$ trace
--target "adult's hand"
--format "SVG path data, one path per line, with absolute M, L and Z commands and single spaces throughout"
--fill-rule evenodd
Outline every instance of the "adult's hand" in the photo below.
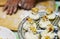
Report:
M 34 7 L 36 0 L 20 0 L 23 2 L 20 2 L 19 7 L 20 5 L 23 9 L 27 9 L 28 10 Z
M 20 0 L 7 0 L 7 2 L 4 7 L 4 11 L 7 11 L 7 14 L 11 15 L 12 14 L 16 12 L 17 11 L 17 7 Z

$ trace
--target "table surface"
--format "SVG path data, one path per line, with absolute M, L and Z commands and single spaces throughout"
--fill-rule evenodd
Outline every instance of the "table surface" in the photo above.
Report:
M 56 11 L 58 7 L 59 5 L 60 7 L 60 2 L 56 2 Z M 16 36 L 16 39 L 19 39 L 18 34 L 17 32 L 14 32 Z

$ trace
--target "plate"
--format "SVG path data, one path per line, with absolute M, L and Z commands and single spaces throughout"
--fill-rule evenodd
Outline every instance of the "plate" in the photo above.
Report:
M 31 38 L 31 37 L 27 36 L 27 34 L 29 34 L 30 35 L 31 34 L 32 35 L 32 37 L 35 36 L 36 38 L 38 37 L 36 37 L 37 35 L 33 35 L 33 34 L 31 34 L 31 33 L 29 34 L 29 31 L 28 32 L 24 31 L 24 29 L 23 29 L 23 24 L 27 21 L 26 19 L 29 18 L 28 16 L 26 17 L 21 21 L 21 23 L 19 24 L 18 33 L 20 39 L 27 39 L 25 38 L 25 33 L 28 33 L 26 34 L 27 37 Z M 54 27 L 54 30 L 46 35 L 48 35 L 52 38 L 54 39 L 55 38 L 55 35 L 58 38 L 57 32 L 59 31 L 59 27 L 56 26 L 54 25 L 52 26 Z M 41 35 L 41 32 L 42 34 L 45 32 L 47 32 L 49 30 L 45 31 L 45 28 L 40 28 L 39 25 L 37 24 L 38 27 L 36 27 L 37 28 L 37 30 L 38 31 L 37 34 L 40 34 Z M 54 21 L 51 22 L 53 24 L 53 22 L 55 22 L 55 25 L 57 21 L 55 22 L 55 20 L 58 18 L 54 19 Z M 36 23 L 38 23 L 39 22 L 39 20 L 35 20 Z M 44 38 L 44 35 L 43 35 L 43 38 Z M 56 16 L 56 17 L 58 17 Z M 40 18 L 41 19 L 41 18 Z M 44 31 L 44 32 L 43 31 Z M 42 33 L 43 32 L 43 33 Z M 45 33 L 46 34 L 46 33 Z M 40 36 L 41 37 L 41 36 Z M 52 37 L 53 36 L 53 37 Z M 60 37 L 59 37 L 60 38 Z M 33 39 L 33 38 L 32 39 Z
M 3 27 L 0 26 L 0 38 L 3 39 L 16 39 L 16 38 L 13 32 L 7 28 Z

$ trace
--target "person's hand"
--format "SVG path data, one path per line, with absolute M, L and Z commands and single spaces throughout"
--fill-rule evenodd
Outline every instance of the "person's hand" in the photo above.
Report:
M 7 14 L 11 15 L 12 14 L 16 12 L 17 11 L 17 7 L 20 0 L 7 0 L 7 2 L 4 7 L 4 11 L 7 10 Z
M 19 6 L 24 9 L 27 9 L 28 10 L 34 7 L 35 3 L 36 0 L 20 0 L 23 2 L 20 2 Z

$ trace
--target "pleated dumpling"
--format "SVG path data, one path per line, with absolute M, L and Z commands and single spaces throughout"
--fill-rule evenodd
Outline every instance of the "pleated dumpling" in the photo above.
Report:
M 59 33 L 57 33 L 59 38 L 60 39 L 60 31 L 57 32 Z
M 26 38 L 24 39 L 39 39 L 40 38 L 39 34 L 34 34 L 30 32 L 26 32 L 24 37 Z
M 47 13 L 47 18 L 50 19 L 55 19 L 56 16 L 51 8 L 49 8 L 45 11 L 47 12 L 46 15 Z
M 50 24 L 52 23 L 48 20 L 50 19 L 45 18 L 47 17 L 45 16 L 42 18 L 41 19 L 39 23 L 39 26 L 42 28 L 46 28 L 48 24 Z
M 60 28 L 60 22 L 59 20 L 58 25 Z
M 48 33 L 47 33 L 42 36 L 41 39 L 54 39 L 55 35 L 55 33 L 50 33 L 52 32 Z
M 37 8 L 32 8 L 31 13 L 30 12 L 29 17 L 35 20 L 39 19 L 40 16 L 38 12 L 39 12 L 39 9 Z
M 35 21 L 30 18 L 27 18 L 27 21 L 23 24 L 23 28 L 26 30 L 34 32 L 35 30 L 36 32 L 36 28 L 37 26 L 35 22 L 33 22 Z

